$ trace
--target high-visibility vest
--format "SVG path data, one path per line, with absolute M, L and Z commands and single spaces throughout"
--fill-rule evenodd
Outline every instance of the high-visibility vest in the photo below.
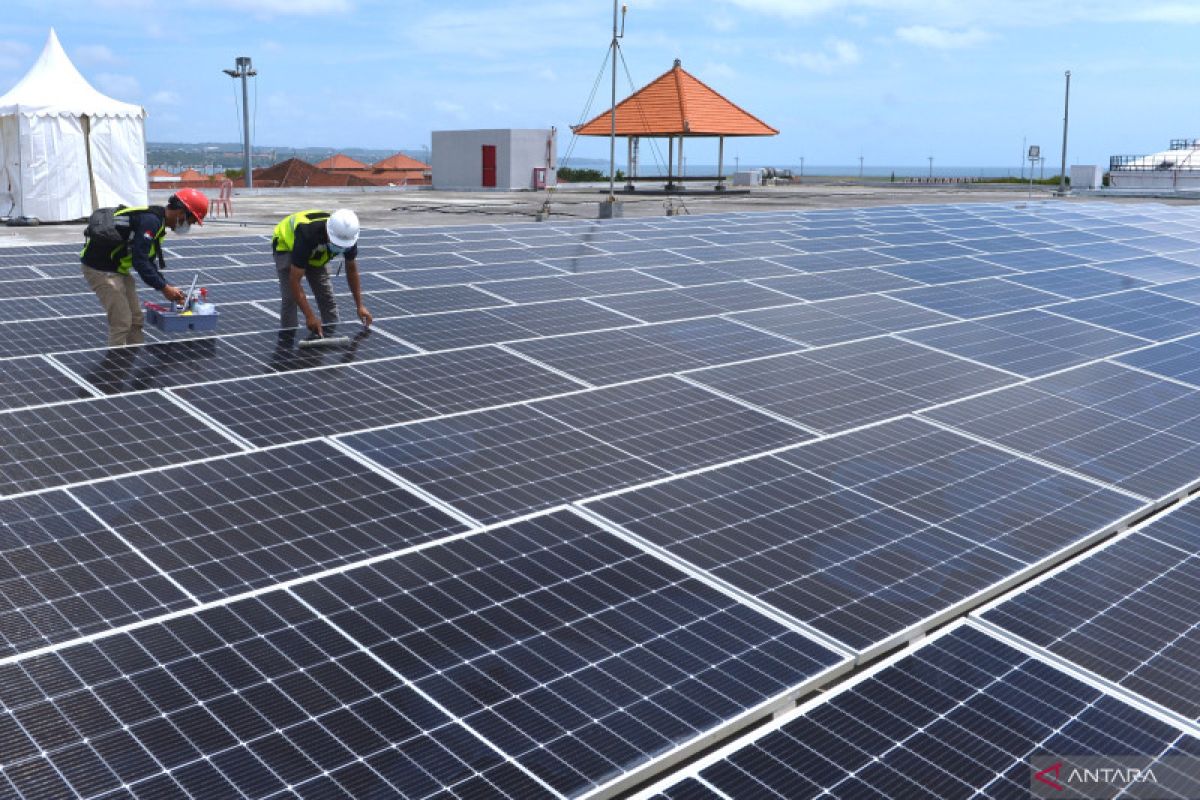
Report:
M 108 255 L 109 261 L 118 263 L 117 272 L 121 274 L 129 274 L 132 269 L 132 253 L 130 246 L 132 238 L 132 233 L 130 238 L 113 248 Z M 150 247 L 148 258 L 152 262 L 159 255 L 162 241 L 166 233 L 165 218 L 161 218 L 160 223 Z M 121 208 L 113 212 L 113 216 L 129 216 L 130 214 L 150 211 L 149 206 Z M 90 239 L 80 256 L 93 244 Z
M 278 223 L 274 230 L 273 239 L 273 244 L 275 252 L 292 252 L 295 243 L 296 229 L 299 225 L 329 219 L 330 212 L 315 210 L 307 210 L 294 213 L 286 217 Z M 317 268 L 325 266 L 331 259 L 331 255 L 327 247 L 317 246 L 311 253 L 307 266 Z

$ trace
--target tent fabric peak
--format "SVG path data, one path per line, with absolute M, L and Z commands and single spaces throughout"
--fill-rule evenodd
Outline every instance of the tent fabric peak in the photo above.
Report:
M 77 69 L 64 51 L 55 31 L 51 29 L 44 47 L 38 59 L 21 80 L 0 98 L 0 114 L 20 114 L 28 116 L 40 116 L 77 115 L 142 118 L 146 113 L 141 106 L 115 100 L 96 90 Z

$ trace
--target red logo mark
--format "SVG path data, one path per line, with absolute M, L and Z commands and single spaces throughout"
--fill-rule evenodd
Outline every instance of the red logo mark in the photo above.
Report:
M 1035 773 L 1034 779 L 1047 785 L 1057 791 L 1062 791 L 1066 788 L 1058 782 L 1062 765 L 1061 761 L 1050 766 Z M 1053 778 L 1048 777 L 1049 774 L 1053 774 Z

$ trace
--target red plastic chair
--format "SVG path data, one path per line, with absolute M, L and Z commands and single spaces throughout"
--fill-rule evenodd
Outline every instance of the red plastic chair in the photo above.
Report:
M 218 198 L 211 201 L 213 213 L 223 208 L 224 216 L 230 217 L 232 208 L 231 203 L 233 184 L 231 180 L 227 178 L 221 181 Z

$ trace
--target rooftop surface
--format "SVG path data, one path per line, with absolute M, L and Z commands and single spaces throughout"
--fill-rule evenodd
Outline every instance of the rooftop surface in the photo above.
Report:
M 147 346 L 104 350 L 104 320 L 77 272 L 77 225 L 16 229 L 0 265 L 0 797 L 599 797 L 639 791 L 646 797 L 868 796 L 1017 796 L 1031 784 L 1035 756 L 1142 757 L 1192 797 L 1200 787 L 1172 758 L 1200 748 L 1198 513 L 1189 496 L 1200 484 L 1200 209 L 1193 205 L 1055 200 L 974 188 L 869 190 L 832 185 L 686 201 L 690 214 L 664 217 L 661 197 L 628 203 L 626 219 L 595 220 L 596 191 L 555 193 L 563 216 L 529 222 L 544 195 L 332 192 L 235 196 L 233 218 L 167 241 L 169 271 L 207 286 L 220 311 L 218 336 L 150 333 Z M 346 347 L 299 350 L 300 331 L 277 331 L 278 286 L 268 252 L 269 229 L 285 212 L 324 205 L 355 207 L 365 222 L 359 257 L 372 328 L 341 322 Z M 344 317 L 352 310 L 340 276 L 334 279 Z

